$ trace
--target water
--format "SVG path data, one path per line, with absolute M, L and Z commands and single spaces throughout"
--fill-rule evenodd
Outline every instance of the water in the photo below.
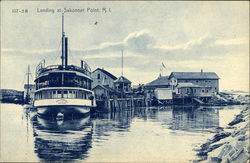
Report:
M 36 112 L 23 109 L 21 105 L 7 104 L 1 104 L 1 161 L 37 162 L 42 161 L 81 161 L 98 162 L 102 161 L 109 162 L 151 162 L 155 161 L 176 162 L 187 162 L 196 159 L 196 153 L 194 149 L 218 132 L 218 127 L 225 127 L 233 118 L 237 114 L 246 106 L 237 106 L 197 108 L 156 108 L 153 110 L 137 109 L 115 113 L 91 115 L 81 119 L 67 120 L 45 120 L 36 116 Z

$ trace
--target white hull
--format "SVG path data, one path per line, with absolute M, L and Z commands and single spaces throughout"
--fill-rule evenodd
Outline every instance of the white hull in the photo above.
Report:
M 34 105 L 37 109 L 38 114 L 44 115 L 49 114 L 54 114 L 56 115 L 57 113 L 70 114 L 76 113 L 81 114 L 85 114 L 90 112 L 90 108 L 95 107 L 95 105 L 96 105 L 94 101 L 83 99 L 67 99 L 61 98 L 63 99 L 46 99 L 36 100 L 34 101 Z
M 95 107 L 95 103 L 93 101 L 93 105 L 91 100 L 81 99 L 70 99 L 62 98 L 60 99 L 47 99 L 35 100 L 34 102 L 34 106 L 37 107 L 55 106 L 80 106 L 80 107 L 82 106 Z

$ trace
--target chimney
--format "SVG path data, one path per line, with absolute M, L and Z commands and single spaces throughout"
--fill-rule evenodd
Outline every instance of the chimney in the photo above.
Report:
M 69 65 L 68 64 L 68 37 L 65 37 L 65 66 Z

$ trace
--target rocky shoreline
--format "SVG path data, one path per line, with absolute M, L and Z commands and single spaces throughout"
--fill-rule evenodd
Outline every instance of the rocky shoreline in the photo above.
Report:
M 249 162 L 250 147 L 249 144 L 249 107 L 247 107 L 239 113 L 234 119 L 234 120 L 230 122 L 227 126 L 228 127 L 222 128 L 220 129 L 219 133 L 215 134 L 212 138 L 205 143 L 200 146 L 200 149 L 197 150 L 199 154 L 197 154 L 200 159 L 194 162 L 232 162 L 239 163 Z

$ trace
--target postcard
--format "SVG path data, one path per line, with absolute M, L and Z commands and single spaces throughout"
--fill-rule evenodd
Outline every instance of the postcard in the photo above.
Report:
M 1 104 L 0 161 L 5 162 L 193 162 L 249 162 L 249 14 L 249 3 L 245 1 L 204 1 L 49 1 L 1 1 Z

